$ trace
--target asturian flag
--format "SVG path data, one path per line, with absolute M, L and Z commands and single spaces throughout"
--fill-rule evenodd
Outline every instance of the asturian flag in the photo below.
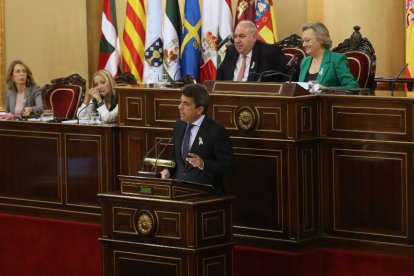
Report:
M 201 83 L 207 80 L 215 80 L 216 76 L 218 51 L 218 36 L 220 13 L 216 11 L 218 10 L 214 3 L 218 0 L 203 0 L 202 13 L 202 36 L 201 40 L 202 46 L 202 54 L 203 64 L 200 69 L 200 81 Z
M 162 74 L 163 70 L 163 53 L 162 30 L 162 19 L 161 15 L 162 13 L 161 4 L 162 0 L 153 0 L 149 1 L 148 0 L 147 15 L 146 21 L 152 24 L 147 24 L 145 36 L 145 59 L 144 66 L 143 83 L 158 83 L 158 76 Z
M 102 16 L 102 20 L 100 44 L 99 57 L 98 66 L 98 70 L 102 69 L 106 69 L 108 71 L 114 76 L 118 73 L 118 67 L 120 59 L 120 52 L 119 41 L 117 31 L 116 9 L 115 4 L 115 0 L 104 0 Z
M 130 72 L 137 78 L 138 82 L 142 82 L 143 75 L 145 44 L 145 32 L 146 26 L 144 0 L 127 0 L 125 22 L 123 36 L 122 59 L 122 65 L 125 72 Z
M 191 74 L 198 82 L 199 78 L 199 74 L 201 54 L 200 35 L 201 37 L 201 19 L 199 1 L 197 0 L 185 0 L 185 15 L 183 25 L 184 29 L 181 50 L 181 72 L 182 76 L 187 74 Z
M 256 9 L 255 20 L 256 26 L 258 31 L 259 39 L 267 43 L 271 44 L 275 43 L 278 39 L 277 29 L 274 11 L 273 4 L 272 0 L 257 0 Z
M 406 48 L 405 46 L 406 52 L 406 63 L 408 63 L 408 67 L 406 72 L 406 76 L 410 78 L 414 77 L 414 22 L 414 0 L 406 0 Z
M 255 10 L 254 5 L 255 7 L 255 1 L 253 0 L 238 0 L 235 22 L 235 27 L 237 27 L 238 22 L 245 20 L 248 20 L 253 22 L 255 17 Z
M 164 49 L 164 53 L 163 58 L 164 68 L 168 75 L 168 81 L 179 79 L 181 77 L 180 70 L 180 58 L 179 60 L 180 52 L 180 44 L 181 30 L 182 26 L 178 0 L 166 0 L 166 4 L 164 20 L 164 29 L 163 33 Z

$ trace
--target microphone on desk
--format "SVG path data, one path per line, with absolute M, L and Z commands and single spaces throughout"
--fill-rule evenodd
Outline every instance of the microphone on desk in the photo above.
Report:
M 278 75 L 283 76 L 289 78 L 290 76 L 290 75 L 274 70 L 267 70 L 269 71 L 265 71 L 261 73 L 260 74 L 257 82 L 261 82 L 263 78 L 267 78 L 269 77 Z
M 80 115 L 82 112 L 83 111 L 90 105 L 92 104 L 96 104 L 97 106 L 97 102 L 96 99 L 94 99 L 91 101 L 77 113 L 77 124 L 80 124 Z
M 299 55 L 294 55 L 286 65 L 287 66 L 285 66 L 288 72 L 290 72 L 289 77 L 289 82 L 292 82 L 293 74 L 296 73 L 297 69 L 297 62 L 299 57 L 297 56 Z
M 165 167 L 169 167 L 171 168 L 175 166 L 175 161 L 173 160 L 162 159 L 160 158 L 168 146 L 171 142 L 173 138 L 169 138 L 162 138 L 158 141 L 148 150 L 144 156 L 142 164 L 141 171 L 138 171 L 138 174 L 147 174 L 156 175 L 156 177 L 162 177 L 159 175 L 161 174 L 156 171 L 159 165 L 160 166 Z M 150 155 L 157 147 L 159 145 L 166 140 L 167 140 L 166 144 L 164 146 L 158 154 L 153 158 L 149 157 Z M 144 165 L 150 165 L 154 166 L 152 172 L 144 171 Z
M 391 96 L 395 95 L 394 94 L 395 83 L 401 74 L 402 74 L 409 64 L 407 62 L 405 65 L 395 78 L 393 80 L 390 87 L 391 91 Z

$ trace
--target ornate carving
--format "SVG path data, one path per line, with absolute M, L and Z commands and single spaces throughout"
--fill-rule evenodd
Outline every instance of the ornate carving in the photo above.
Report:
M 143 210 L 145 211 L 140 211 L 137 215 L 136 223 L 136 227 L 138 232 L 143 235 L 148 235 L 152 233 L 155 227 L 155 221 L 152 215 L 149 211 Z
M 236 114 L 236 123 L 239 128 L 245 130 L 249 130 L 253 128 L 256 122 L 255 114 L 251 108 L 246 106 L 242 107 L 241 107 Z

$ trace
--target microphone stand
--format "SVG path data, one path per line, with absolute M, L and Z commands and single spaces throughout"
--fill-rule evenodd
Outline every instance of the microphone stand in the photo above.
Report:
M 80 124 L 80 114 L 90 105 L 94 103 L 94 101 L 90 101 L 86 106 L 79 110 L 79 112 L 77 114 L 77 124 Z
M 407 67 L 410 64 L 406 63 L 405 65 L 395 78 L 393 80 L 391 84 L 391 88 L 390 86 L 391 92 L 391 96 L 394 96 L 394 92 L 395 84 L 396 81 L 403 72 Z

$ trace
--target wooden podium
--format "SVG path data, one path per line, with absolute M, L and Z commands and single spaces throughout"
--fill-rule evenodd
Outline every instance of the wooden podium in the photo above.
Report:
M 104 252 L 104 275 L 138 275 L 145 271 L 144 275 L 232 275 L 232 249 L 234 244 L 232 234 L 232 206 L 233 196 L 210 195 L 210 188 L 178 181 L 135 176 L 119 176 L 121 191 L 113 193 L 99 195 L 102 206 L 102 241 Z

